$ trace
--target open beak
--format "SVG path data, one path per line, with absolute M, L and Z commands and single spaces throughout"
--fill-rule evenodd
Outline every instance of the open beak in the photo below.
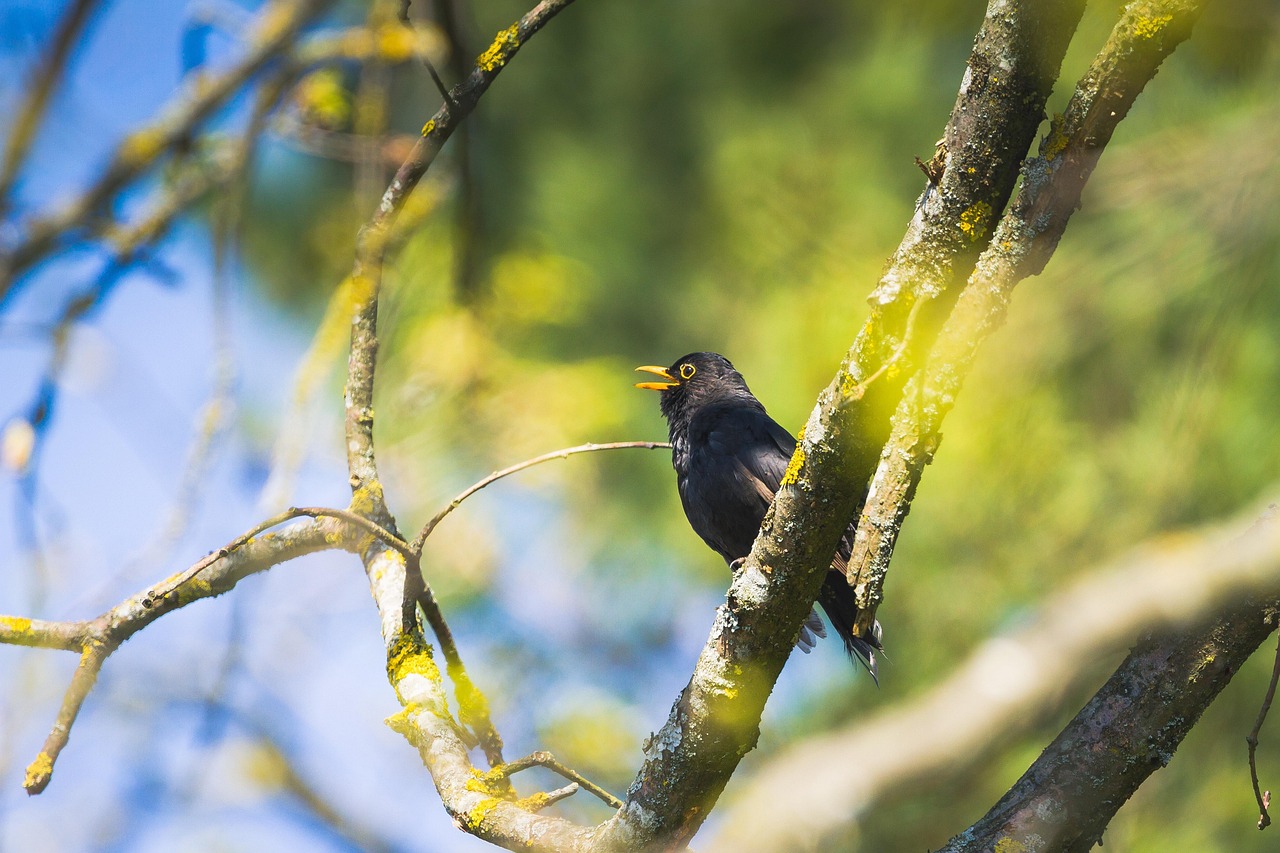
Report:
M 636 383 L 635 387 L 643 389 L 661 391 L 676 387 L 681 384 L 679 380 L 670 374 L 667 368 L 656 366 L 641 366 L 634 369 L 637 371 L 649 373 L 661 377 L 668 381 L 662 382 L 646 382 Z

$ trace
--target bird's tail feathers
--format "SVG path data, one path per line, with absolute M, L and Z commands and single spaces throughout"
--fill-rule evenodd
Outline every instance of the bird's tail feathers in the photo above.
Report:
M 878 687 L 878 666 L 880 658 L 884 658 L 882 640 L 882 628 L 877 619 L 869 633 L 863 636 L 855 636 L 851 630 L 842 631 L 842 638 L 845 643 L 846 650 L 851 657 L 863 665 Z
M 883 655 L 882 630 L 878 620 L 873 625 L 871 630 L 861 635 L 855 635 L 854 626 L 859 614 L 853 590 L 846 581 L 843 572 L 833 569 L 828 575 L 819 597 L 818 602 L 826 613 L 836 633 L 841 638 L 850 657 L 863 665 L 878 686 L 878 664 Z
M 811 609 L 810 613 L 801 627 L 796 644 L 804 654 L 809 654 L 816 646 L 817 640 L 827 636 L 826 628 L 816 610 Z

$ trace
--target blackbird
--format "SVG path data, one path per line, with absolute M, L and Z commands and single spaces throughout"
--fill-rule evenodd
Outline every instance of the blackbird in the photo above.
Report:
M 726 357 L 710 352 L 695 352 L 678 359 L 671 367 L 643 366 L 635 369 L 658 376 L 662 381 L 636 383 L 638 388 L 661 391 L 660 408 L 667 421 L 681 502 L 693 530 L 735 570 L 750 552 L 764 516 L 772 502 L 797 444 L 790 433 L 773 420 Z M 879 623 L 868 635 L 856 636 L 852 629 L 858 613 L 854 592 L 844 573 L 857 524 L 847 529 L 817 599 L 849 654 L 864 664 L 874 679 L 877 674 L 876 653 L 881 650 Z M 813 611 L 802 628 L 798 644 L 807 653 L 815 643 L 814 635 L 826 637 L 820 618 Z

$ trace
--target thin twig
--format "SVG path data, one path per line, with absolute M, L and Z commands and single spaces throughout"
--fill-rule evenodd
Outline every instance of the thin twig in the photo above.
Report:
M 434 65 L 429 57 L 423 56 L 422 61 L 438 91 L 444 99 L 447 109 L 451 111 L 456 109 L 456 104 L 448 88 L 439 75 Z
M 162 587 L 156 587 L 144 595 L 143 605 L 149 607 L 156 602 L 164 599 L 218 561 L 225 558 L 262 533 L 289 520 L 302 517 L 327 517 L 342 521 L 369 533 L 409 559 L 413 557 L 410 547 L 396 536 L 370 520 L 350 511 L 323 507 L 291 507 L 262 521 L 221 548 L 210 553 Z
M 485 781 L 492 781 L 509 778 L 513 774 L 536 766 L 548 769 L 571 781 L 578 783 L 581 787 L 599 798 L 612 808 L 622 808 L 623 802 L 601 786 L 595 784 L 576 771 L 560 762 L 549 751 L 537 751 L 529 755 L 495 768 L 482 775 Z
M 44 747 L 28 767 L 24 785 L 30 795 L 40 793 L 49 783 L 56 760 L 68 741 L 72 727 L 106 659 L 128 639 L 155 620 L 194 601 L 227 592 L 242 578 L 307 553 L 334 548 L 354 549 L 345 527 L 327 522 L 297 526 L 283 532 L 255 539 L 261 531 L 285 519 L 277 516 L 234 539 L 227 547 L 212 553 L 184 572 L 131 597 L 89 621 L 49 622 L 11 617 L 0 617 L 0 642 L 80 651 L 81 659 Z M 206 569 L 210 570 L 201 578 L 195 576 Z
M 70 731 L 89 693 L 95 684 L 105 660 L 115 650 L 116 644 L 88 641 L 85 647 L 79 664 L 66 691 L 63 702 L 51 731 L 38 755 L 27 767 L 23 785 L 29 796 L 37 795 L 45 789 L 51 780 L 53 767 L 60 753 L 68 742 Z
M 910 310 L 904 327 L 903 336 L 894 350 L 872 374 L 853 385 L 849 392 L 850 399 L 861 399 L 865 394 L 868 386 L 883 376 L 900 369 L 900 364 L 914 340 L 916 323 L 919 315 L 924 306 L 933 300 L 926 295 L 917 298 Z
M 175 96 L 154 121 L 138 129 L 121 142 L 97 181 L 64 207 L 26 222 L 24 240 L 0 259 L 0 305 L 9 297 L 19 274 L 56 249 L 68 234 L 79 228 L 100 211 L 109 199 L 182 142 L 255 74 L 285 50 L 305 24 L 320 13 L 331 0 L 275 0 L 258 15 L 253 32 L 248 35 L 249 49 L 239 62 L 218 75 L 202 75 L 197 83 L 185 88 Z
M 352 511 L 321 507 L 296 507 L 289 510 L 297 517 L 328 517 L 340 520 L 359 528 L 370 534 L 408 559 L 412 558 L 413 553 L 409 545 L 399 537 L 372 521 Z
M 572 782 L 561 788 L 528 799 L 533 801 L 524 803 L 530 811 L 537 812 L 576 793 L 581 788 L 578 782 Z
M 423 580 L 418 556 L 409 560 L 406 584 L 411 578 L 417 580 L 416 587 L 411 586 L 412 600 L 418 605 L 436 637 L 446 662 L 446 670 L 454 686 L 454 692 L 459 708 L 459 721 L 474 737 L 476 744 L 480 746 L 490 767 L 503 766 L 503 741 L 492 721 L 487 698 L 471 679 L 462 660 L 455 640 L 431 588 Z
M 422 55 L 421 60 L 438 91 L 444 100 L 448 111 L 456 110 L 456 105 L 448 88 L 440 77 L 434 64 L 428 56 Z M 410 17 L 410 0 L 401 0 L 397 16 L 400 23 L 410 30 L 415 30 L 414 25 Z
M 499 479 L 545 462 L 587 452 L 632 448 L 653 449 L 671 446 L 664 442 L 615 442 L 603 444 L 592 443 L 550 452 L 524 461 L 494 473 L 467 488 L 426 524 L 410 548 L 413 555 L 408 562 L 405 579 L 406 601 L 416 601 L 438 640 L 458 702 L 460 722 L 469 729 L 484 752 L 490 767 L 511 766 L 503 764 L 502 751 L 503 741 L 492 722 L 486 698 L 471 680 L 460 657 L 456 643 L 432 591 L 422 578 L 420 559 L 424 542 L 441 520 L 472 495 Z
M 462 492 L 424 526 L 410 546 L 415 553 L 420 553 L 426 540 L 440 522 L 470 496 L 494 482 L 507 476 L 545 462 L 581 453 L 608 450 L 633 448 L 642 449 L 659 449 L 672 447 L 668 442 L 638 441 L 627 441 L 598 444 L 590 443 L 554 451 L 529 459 L 493 473 L 470 486 Z
M 446 661 L 447 671 L 453 683 L 459 707 L 460 722 L 470 730 L 483 750 L 491 767 L 503 766 L 501 737 L 492 723 L 486 698 L 470 679 L 457 648 L 456 642 L 430 587 L 422 580 L 420 558 L 424 542 L 441 520 L 472 495 L 497 480 L 541 463 L 581 453 L 605 450 L 635 448 L 652 449 L 671 446 L 661 442 L 616 442 L 604 444 L 588 444 L 554 451 L 519 463 L 496 472 L 467 488 L 426 524 L 410 548 L 412 554 L 406 568 L 406 600 L 417 602 L 436 637 Z
M 33 82 L 28 88 L 26 96 L 11 124 L 11 131 L 6 141 L 2 164 L 0 168 L 0 214 L 4 213 L 9 205 L 9 194 L 20 171 L 50 100 L 50 95 L 67 68 L 67 60 L 71 49 L 98 4 L 98 0 L 77 0 L 61 18 L 47 54 L 43 57 Z
M 260 534 L 271 528 L 297 517 L 292 508 L 262 521 L 237 537 L 220 549 L 211 552 L 184 571 L 180 573 L 162 587 L 154 587 L 142 596 L 143 607 L 151 607 L 153 603 L 166 599 L 180 587 L 210 566 L 229 555 Z
M 1253 727 L 1246 739 L 1248 746 L 1249 767 L 1253 789 L 1260 812 L 1257 828 L 1263 831 L 1271 822 L 1268 810 L 1271 794 L 1270 790 L 1261 792 L 1256 762 L 1256 752 L 1259 741 L 1259 735 L 1274 698 L 1278 682 L 1280 682 L 1280 644 L 1278 642 L 1276 656 L 1270 681 Z

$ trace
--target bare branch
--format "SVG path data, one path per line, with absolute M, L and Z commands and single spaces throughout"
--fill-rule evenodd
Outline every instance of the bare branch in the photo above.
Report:
M 61 18 L 48 51 L 43 57 L 33 82 L 26 90 L 26 95 L 11 124 L 11 131 L 6 140 L 3 161 L 0 165 L 0 215 L 4 214 L 9 206 L 9 197 L 14 183 L 26 157 L 54 89 L 65 72 L 70 51 L 98 4 L 98 0 L 75 0 L 71 6 Z
M 375 542 L 361 552 L 380 617 L 388 664 L 388 677 L 405 709 L 387 722 L 418 748 L 445 806 L 462 828 L 484 839 L 512 849 L 583 850 L 593 833 L 564 820 L 534 813 L 546 804 L 546 795 L 526 803 L 510 799 L 510 783 L 504 778 L 496 790 L 478 783 L 461 727 L 450 713 L 440 671 L 418 628 L 417 607 L 421 602 L 451 658 L 456 655 L 451 636 L 416 561 Z M 349 282 L 354 295 L 351 346 L 346 387 L 346 436 L 353 511 L 394 533 L 396 525 L 385 503 L 377 471 L 373 440 L 373 393 L 378 344 L 376 329 L 378 294 L 388 235 L 408 196 L 432 164 L 441 147 L 522 44 L 572 0 L 543 0 L 518 22 L 502 32 L 478 61 L 469 78 L 453 91 L 453 105 L 445 105 L 424 127 L 422 136 L 384 194 L 378 209 L 362 229 Z M 500 746 L 483 706 L 472 697 L 472 712 L 493 736 L 485 752 L 500 761 Z
M 579 783 L 573 781 L 561 788 L 525 799 L 524 807 L 535 813 L 546 807 L 569 797 L 576 793 L 579 789 Z
M 296 516 L 271 518 L 201 560 L 187 570 L 143 590 L 90 621 L 70 622 L 47 622 L 14 617 L 0 617 L 0 642 L 81 651 L 81 662 L 66 693 L 56 721 L 43 749 L 29 767 L 24 785 L 30 795 L 42 792 L 51 779 L 54 763 L 69 738 L 71 728 L 107 657 L 130 637 L 164 615 L 195 601 L 229 592 L 242 578 L 306 554 L 334 548 L 356 549 L 347 520 L 319 521 L 296 525 L 280 532 L 261 535 L 266 529 Z
M 1272 517 L 1261 523 L 1254 509 L 1227 524 L 1169 540 L 1163 537 L 1088 575 L 1052 597 L 1023 629 L 987 640 L 950 677 L 920 697 L 837 732 L 809 740 L 768 763 L 728 813 L 715 846 L 720 849 L 800 849 L 860 816 L 882 799 L 964 770 L 1058 710 L 1061 699 L 1086 684 L 1092 674 L 1084 664 L 1124 649 L 1143 631 L 1197 624 L 1252 593 L 1272 598 L 1280 587 L 1280 524 Z M 1170 714 L 1186 715 L 1188 706 L 1163 697 Z M 1078 747 L 1072 760 L 1079 766 L 1083 754 L 1102 750 Z M 1255 619 L 1263 630 L 1258 643 L 1275 627 Z M 1129 750 L 1114 750 L 1118 761 L 1130 760 Z M 784 819 L 802 809 L 805 821 Z M 1229 678 L 1217 667 L 1214 678 Z
M 82 650 L 88 630 L 88 622 L 48 621 L 24 617 L 0 616 L 0 643 L 14 645 L 79 652 Z
M 1029 850 L 1059 850 L 1068 853 L 1086 853 L 1100 843 L 1105 829 L 1119 809 L 1150 774 L 1166 764 L 1207 707 L 1275 628 L 1280 604 L 1273 575 L 1260 595 L 1226 603 L 1226 612 L 1209 625 L 1199 625 L 1169 636 L 1159 636 L 1142 641 L 1101 689 L 988 814 L 942 849 L 946 853 L 979 853 L 1003 842 Z M 1259 525 L 1274 542 L 1277 525 L 1274 506 Z
M 889 427 L 882 407 L 899 393 L 905 373 L 890 371 L 871 384 L 860 384 L 897 352 L 916 301 L 930 297 L 940 310 L 950 306 L 949 286 L 956 277 L 966 275 L 1013 189 L 1019 166 L 1030 145 L 1065 50 L 1084 6 L 1082 2 L 1002 2 L 990 3 L 945 133 L 946 168 L 936 187 L 930 184 L 899 248 L 872 295 L 872 313 L 829 387 L 821 394 L 746 564 L 736 575 L 688 686 L 676 701 L 665 725 L 648 743 L 645 763 L 629 791 L 626 806 L 602 830 L 602 840 L 620 847 L 679 847 L 696 832 L 743 756 L 755 746 L 762 708 L 813 602 L 839 540 L 859 506 Z
M 1252 729 L 1246 738 L 1251 781 L 1260 814 L 1257 826 L 1260 831 L 1266 828 L 1272 823 L 1268 812 L 1271 791 L 1261 792 L 1257 770 L 1256 755 L 1260 732 L 1272 704 L 1280 677 L 1280 644 L 1278 644 L 1273 670 L 1264 698 Z
M 425 542 L 438 524 L 464 501 L 472 495 L 496 481 L 505 477 L 545 462 L 564 458 L 581 453 L 620 449 L 668 449 L 672 446 L 666 442 L 638 441 L 626 441 L 628 442 L 590 443 L 550 452 L 521 462 L 495 472 L 470 486 L 453 499 L 448 505 L 427 522 L 414 540 L 411 546 L 415 552 L 420 553 Z
M 593 783 L 576 771 L 559 762 L 549 751 L 538 751 L 525 757 L 494 768 L 483 775 L 486 780 L 508 778 L 513 774 L 535 766 L 549 769 L 581 786 L 613 808 L 622 808 L 623 802 L 603 788 Z
M 53 250 L 65 236 L 83 225 L 115 193 L 175 146 L 190 136 L 195 128 L 292 42 L 300 29 L 326 6 L 329 0 L 274 0 L 259 15 L 249 38 L 249 50 L 239 62 L 218 75 L 200 75 L 198 84 L 178 94 L 162 112 L 160 118 L 132 133 L 116 149 L 98 180 L 82 194 L 61 209 L 27 223 L 25 240 L 0 259 L 0 305 L 4 304 L 19 274 Z
M 1075 91 L 1065 114 L 1055 118 L 1037 157 L 1026 162 L 1020 194 L 1004 216 L 931 351 L 925 369 L 908 383 L 893 418 L 893 427 L 872 480 L 847 571 L 861 610 L 857 630 L 866 631 L 873 623 L 889 561 L 918 484 L 940 441 L 940 428 L 985 340 L 1003 324 L 1012 290 L 1023 278 L 1040 273 L 1080 202 L 1082 190 L 1113 133 L 1166 56 L 1188 36 L 1203 4 L 1182 0 L 1130 3 Z

